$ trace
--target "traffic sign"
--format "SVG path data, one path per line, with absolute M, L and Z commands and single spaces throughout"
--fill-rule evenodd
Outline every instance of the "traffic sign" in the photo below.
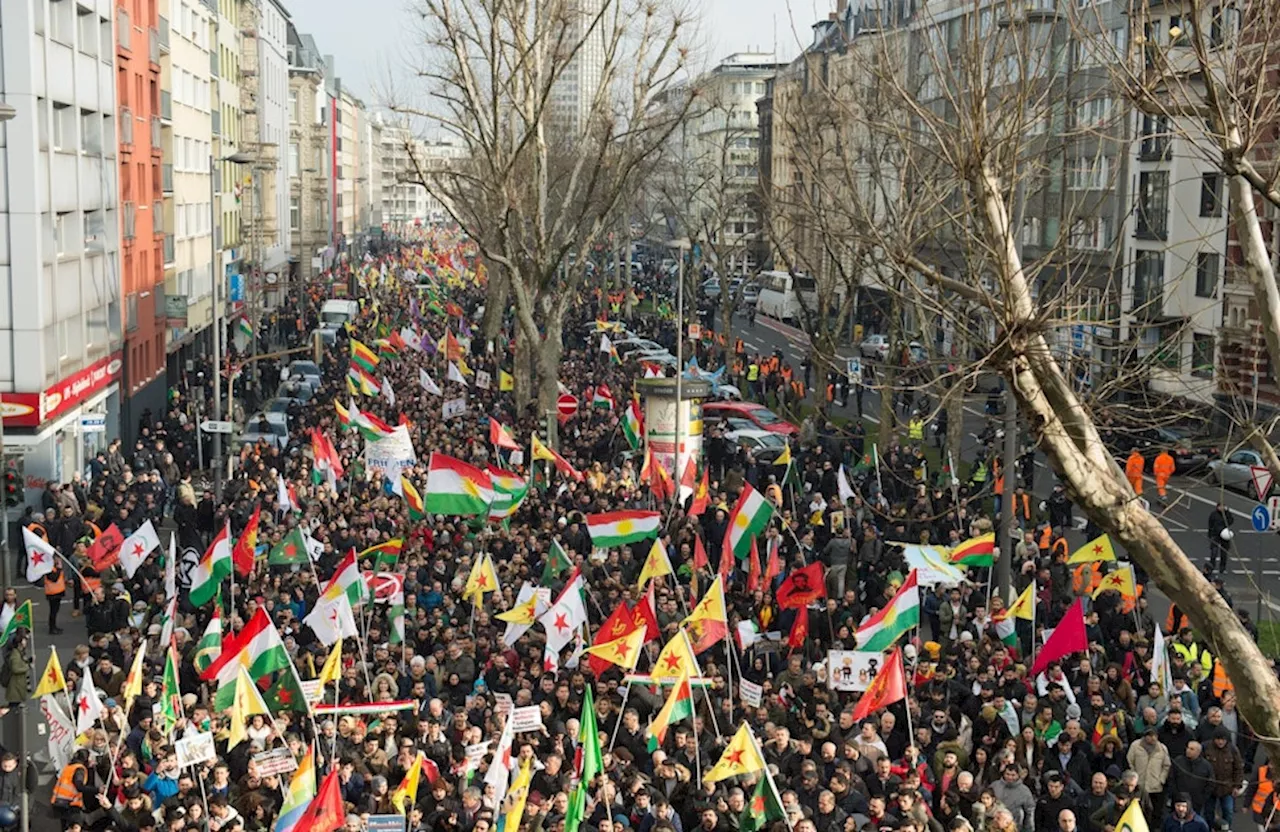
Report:
M 1255 531 L 1261 532 L 1268 531 L 1271 527 L 1272 516 L 1266 505 L 1258 504 L 1254 509 L 1251 515 L 1252 524 Z
M 1272 496 L 1267 499 L 1267 508 L 1271 518 L 1271 530 L 1275 530 L 1280 529 L 1280 496 Z
M 569 418 L 575 414 L 579 407 L 579 400 L 571 394 L 561 394 L 557 400 L 557 409 L 559 416 L 563 419 Z
M 226 421 L 204 420 L 200 426 L 201 430 L 207 433 L 229 434 L 233 433 L 234 426 L 232 421 Z
M 1255 487 L 1255 494 L 1260 501 L 1266 499 L 1271 489 L 1273 480 L 1273 476 L 1269 469 L 1263 466 L 1250 466 L 1252 480 Z

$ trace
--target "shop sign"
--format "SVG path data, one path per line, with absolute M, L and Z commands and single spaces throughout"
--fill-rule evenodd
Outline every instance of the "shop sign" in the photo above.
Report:
M 13 427 L 36 427 L 46 421 L 69 411 L 120 378 L 123 365 L 121 353 L 116 353 L 93 364 L 50 386 L 41 393 L 7 393 L 3 395 L 2 413 L 5 425 Z

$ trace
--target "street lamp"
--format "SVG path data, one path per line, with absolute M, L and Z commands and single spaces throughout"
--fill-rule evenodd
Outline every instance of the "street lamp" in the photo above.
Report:
M 222 421 L 221 381 L 222 361 L 222 335 L 220 285 L 217 236 L 211 233 L 210 263 L 213 316 L 213 345 L 214 357 L 213 380 L 213 421 Z M 239 151 L 220 158 L 211 155 L 209 160 L 210 180 L 210 196 L 211 212 L 217 203 L 216 192 L 217 162 L 226 162 L 241 165 L 253 162 L 253 157 Z M 221 462 L 222 446 L 222 433 L 213 432 L 214 491 L 216 500 L 221 498 L 223 482 Z

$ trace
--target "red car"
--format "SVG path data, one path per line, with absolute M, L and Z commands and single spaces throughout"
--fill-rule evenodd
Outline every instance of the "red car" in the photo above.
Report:
M 739 418 L 749 420 L 760 429 L 788 436 L 793 436 L 799 434 L 799 427 L 782 419 L 766 407 L 757 403 L 728 401 L 705 402 L 701 407 L 704 420 L 722 418 Z

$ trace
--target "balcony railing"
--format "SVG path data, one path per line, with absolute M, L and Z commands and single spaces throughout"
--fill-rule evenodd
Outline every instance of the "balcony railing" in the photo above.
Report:
M 150 28 L 148 41 L 149 45 L 149 58 L 151 63 L 160 64 L 160 53 L 159 34 L 157 28 Z
M 166 234 L 164 238 L 163 247 L 164 266 L 168 267 L 176 262 L 175 247 L 175 241 L 172 234 Z
M 166 16 L 160 16 L 157 41 L 160 52 L 167 53 L 170 51 L 170 24 Z
M 160 94 L 160 117 L 164 120 L 172 120 L 172 100 L 170 91 L 162 90 Z
M 134 118 L 131 109 L 127 107 L 121 108 L 119 120 L 120 138 L 121 145 L 131 145 L 135 142 L 133 136 Z
M 123 9 L 119 9 L 117 15 L 117 33 L 118 45 L 122 50 L 131 51 L 131 42 L 132 28 L 130 18 L 127 11 Z
M 173 167 L 171 163 L 162 164 L 161 171 L 161 187 L 163 193 L 173 193 Z

